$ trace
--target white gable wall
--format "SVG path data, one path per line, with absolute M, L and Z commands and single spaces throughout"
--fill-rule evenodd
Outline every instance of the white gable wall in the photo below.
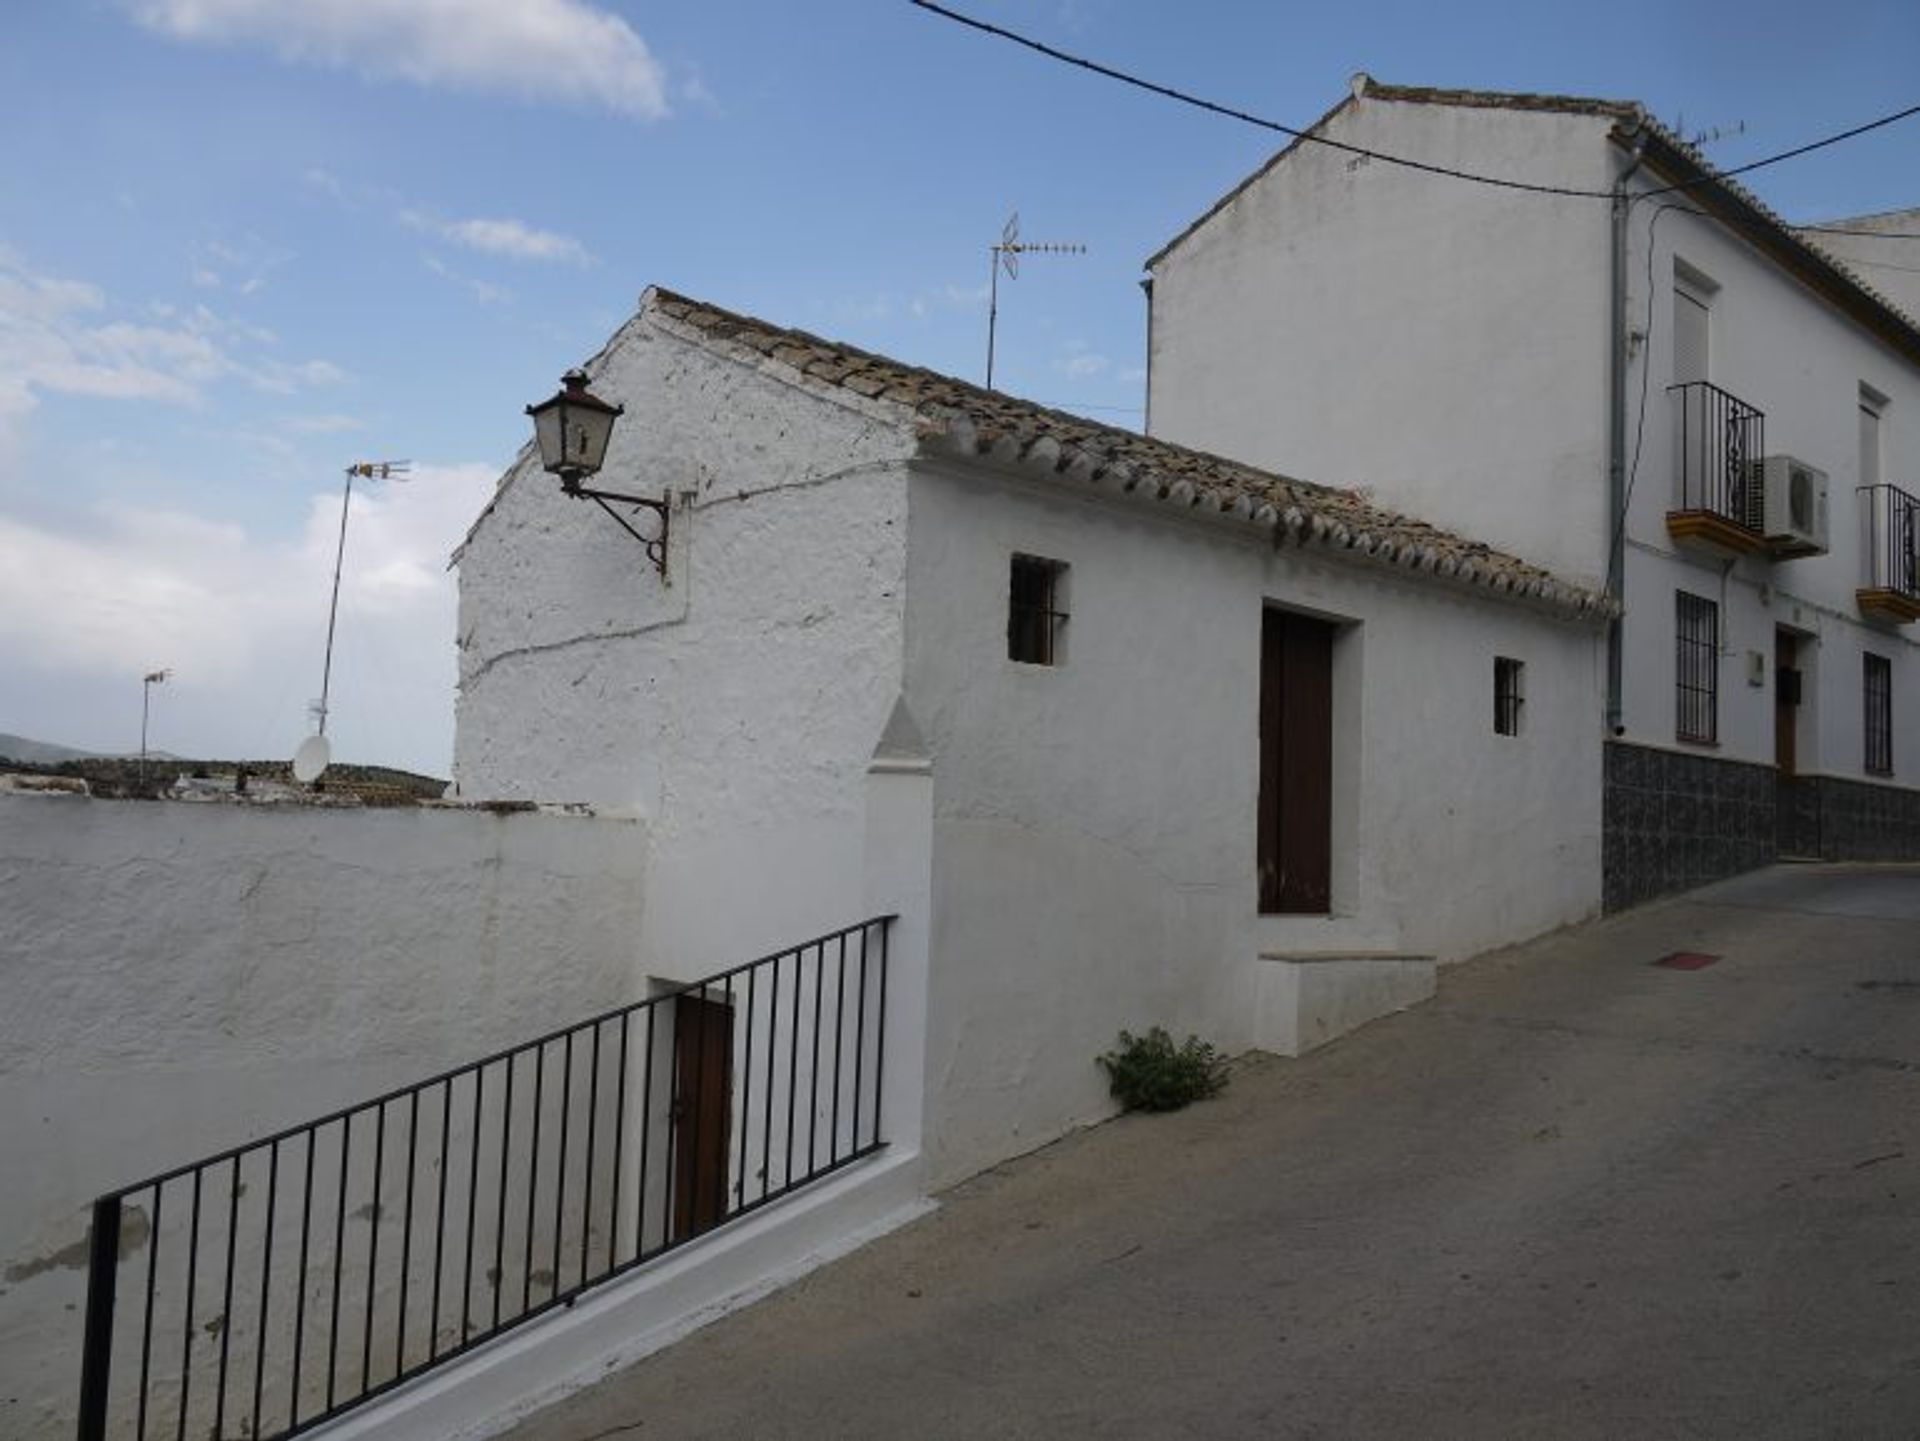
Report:
M 1459 530 L 1590 585 L 1605 573 L 1608 220 L 1606 202 L 1497 190 L 1415 172 L 1304 143 L 1241 190 L 1152 266 L 1149 423 L 1153 435 L 1323 483 L 1370 488 L 1381 501 Z M 1348 144 L 1540 183 L 1603 190 L 1611 180 L 1606 117 L 1431 106 L 1364 98 L 1331 116 L 1323 133 Z
M 666 334 L 641 317 L 617 336 L 595 371 L 595 392 L 627 406 L 597 485 L 618 492 L 676 495 L 668 583 L 661 583 L 639 545 L 591 502 L 569 498 L 525 459 L 461 553 L 460 675 L 455 780 L 463 797 L 583 800 L 646 817 L 651 837 L 650 909 L 635 948 L 653 973 L 688 979 L 858 919 L 865 769 L 899 690 L 906 518 L 902 431 Z
M 1195 1031 L 1233 1051 L 1254 1043 L 1257 956 L 1270 951 L 1402 951 L 1454 959 L 1585 917 L 1599 901 L 1599 632 L 1522 610 L 1280 550 L 1242 526 L 1170 518 L 1163 510 L 943 465 L 914 472 L 909 562 L 908 697 L 935 756 L 935 920 L 928 1068 L 932 1175 L 951 1180 L 1111 1109 L 1094 1060 L 1123 1028 Z M 1335 659 L 1334 917 L 1258 917 L 1255 872 L 1261 614 L 1268 603 L 1347 621 Z M 1065 663 L 1041 668 L 1007 659 L 1009 561 L 1015 551 L 1069 563 Z M 1494 656 L 1522 658 L 1527 664 L 1524 734 L 1493 734 Z
M 1806 238 L 1845 261 L 1865 283 L 1892 301 L 1911 316 L 1920 317 L 1920 270 L 1915 266 L 1913 236 L 1920 235 L 1920 208 L 1825 222 L 1827 230 L 1807 233 Z M 1858 233 L 1835 234 L 1835 229 Z

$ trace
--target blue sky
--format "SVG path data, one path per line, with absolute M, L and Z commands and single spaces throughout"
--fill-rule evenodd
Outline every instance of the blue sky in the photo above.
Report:
M 182 754 L 288 756 L 317 694 L 342 467 L 356 459 L 409 458 L 415 477 L 355 497 L 330 726 L 339 757 L 446 772 L 451 750 L 454 612 L 446 555 L 527 432 L 522 409 L 600 345 L 650 282 L 975 379 L 983 364 L 988 247 L 1015 208 L 1028 239 L 1085 243 L 1086 256 L 1034 258 L 1002 292 L 997 380 L 1006 390 L 1137 425 L 1143 385 L 1142 261 L 1276 148 L 1277 138 L 1058 66 L 895 1 L 668 4 L 616 0 L 11 0 L 0 55 L 0 440 L 0 729 L 107 751 L 137 745 L 141 673 L 174 668 L 155 700 L 154 745 Z M 956 7 L 1088 56 L 1296 125 L 1336 102 L 1357 68 L 1386 81 L 1636 97 L 1688 131 L 1745 122 L 1710 154 L 1730 167 L 1920 101 L 1920 11 L 1911 2 L 1850 5 L 1837 21 L 1788 3 L 1366 5 L 967 0 Z M 1790 220 L 1829 218 L 1920 205 L 1920 119 L 1752 176 L 1751 185 Z

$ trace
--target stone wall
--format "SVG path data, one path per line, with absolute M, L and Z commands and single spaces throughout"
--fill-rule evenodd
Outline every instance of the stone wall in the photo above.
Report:
M 1606 746 L 1603 816 L 1604 907 L 1611 912 L 1762 866 L 1782 857 L 1836 861 L 1900 861 L 1920 859 L 1920 791 L 1829 776 L 1800 776 L 1783 782 L 1773 767 L 1614 742 Z
M 1605 746 L 1603 809 L 1604 908 L 1614 911 L 1765 865 L 1776 859 L 1777 777 L 1771 767 L 1615 742 Z

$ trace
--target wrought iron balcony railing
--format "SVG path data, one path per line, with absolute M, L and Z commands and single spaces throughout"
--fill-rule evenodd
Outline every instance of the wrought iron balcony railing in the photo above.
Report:
M 1858 601 L 1862 609 L 1905 621 L 1920 619 L 1920 498 L 1890 483 L 1858 487 L 1862 517 L 1863 562 Z
M 1700 381 L 1668 387 L 1675 400 L 1679 458 L 1676 514 L 1710 517 L 1752 533 L 1757 543 L 1763 537 L 1762 498 L 1757 464 L 1765 454 L 1764 413 L 1711 383 Z

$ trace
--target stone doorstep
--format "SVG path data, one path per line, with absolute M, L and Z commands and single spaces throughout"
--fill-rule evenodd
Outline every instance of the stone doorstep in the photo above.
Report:
M 1261 953 L 1256 967 L 1255 1046 L 1284 1055 L 1299 1056 L 1378 1018 L 1423 1002 L 1435 995 L 1437 967 L 1433 956 L 1381 950 L 1350 951 L 1270 951 Z

